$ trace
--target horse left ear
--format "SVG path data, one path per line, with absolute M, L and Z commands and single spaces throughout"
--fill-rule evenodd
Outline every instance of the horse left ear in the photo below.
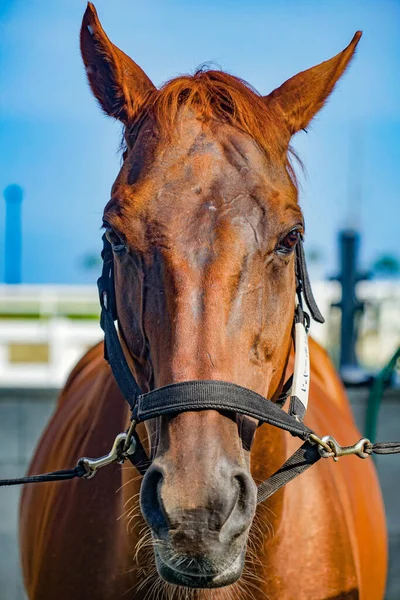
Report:
M 82 22 L 80 38 L 81 53 L 85 66 L 90 86 L 105 113 L 120 120 L 126 125 L 139 107 L 143 105 L 151 92 L 156 89 L 150 80 L 140 67 L 129 57 L 110 41 L 102 27 L 95 8 L 89 1 Z
M 268 107 L 277 112 L 283 119 L 287 128 L 288 136 L 288 141 L 293 134 L 300 130 L 305 128 L 315 115 L 322 107 L 338 81 L 345 71 L 355 53 L 355 49 L 363 32 L 357 31 L 350 43 L 343 51 L 332 58 L 296 75 L 265 97 Z

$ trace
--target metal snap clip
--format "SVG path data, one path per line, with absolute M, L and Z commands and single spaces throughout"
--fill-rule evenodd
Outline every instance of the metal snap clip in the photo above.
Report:
M 330 448 L 330 453 L 325 446 L 320 445 L 318 449 L 320 453 L 323 458 L 329 458 L 331 455 L 336 463 L 341 456 L 355 455 L 361 458 L 368 458 L 369 454 L 365 452 L 365 448 L 366 444 L 370 444 L 370 440 L 366 438 L 362 438 L 354 444 L 349 446 L 342 446 L 338 443 L 336 439 L 331 436 L 325 436 L 320 440 L 323 442 Z
M 83 477 L 87 479 L 93 478 L 99 469 L 115 462 L 123 463 L 125 459 L 123 451 L 123 445 L 125 442 L 127 435 L 124 433 L 119 433 L 116 437 L 109 453 L 102 457 L 96 459 L 85 457 L 81 458 L 78 462 L 78 465 L 82 465 L 85 469 L 87 473 Z

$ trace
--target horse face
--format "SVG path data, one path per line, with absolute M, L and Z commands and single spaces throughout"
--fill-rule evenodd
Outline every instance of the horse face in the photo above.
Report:
M 140 68 L 107 39 L 92 5 L 88 6 L 82 27 L 81 48 L 90 83 L 105 112 L 124 121 L 127 146 L 122 168 L 103 216 L 114 251 L 116 295 L 120 332 L 130 365 L 143 391 L 185 380 L 225 380 L 273 398 L 280 388 L 290 347 L 295 295 L 294 248 L 304 226 L 288 164 L 287 147 L 290 135 L 307 124 L 331 90 L 350 59 L 357 41 L 339 56 L 290 80 L 266 98 L 259 97 L 241 81 L 225 74 L 211 71 L 172 81 L 158 92 Z M 235 415 L 203 410 L 156 419 L 147 423 L 153 461 L 141 486 L 141 509 L 155 540 L 157 571 L 166 581 L 189 587 L 219 587 L 236 581 L 241 574 L 247 538 L 256 507 L 256 487 L 249 473 L 249 450 L 244 448 Z
M 290 345 L 295 293 L 293 253 L 297 237 L 302 230 L 302 217 L 296 201 L 296 191 L 283 165 L 274 181 L 262 153 L 252 139 L 228 125 L 201 123 L 191 109 L 182 106 L 172 139 L 157 138 L 157 123 L 149 119 L 143 122 L 132 146 L 127 150 L 124 164 L 113 190 L 113 197 L 103 215 L 115 248 L 115 276 L 120 327 L 142 390 L 188 380 L 221 380 L 233 382 L 265 395 L 273 395 L 279 387 Z M 153 444 L 153 463 L 143 481 L 141 493 L 142 511 L 158 542 L 156 549 L 159 572 L 168 581 L 196 587 L 220 586 L 236 580 L 241 574 L 245 544 L 256 506 L 256 487 L 249 473 L 249 452 L 243 446 L 235 416 L 211 411 L 185 413 L 149 422 L 148 432 Z M 143 174 L 135 171 L 140 156 L 145 165 Z

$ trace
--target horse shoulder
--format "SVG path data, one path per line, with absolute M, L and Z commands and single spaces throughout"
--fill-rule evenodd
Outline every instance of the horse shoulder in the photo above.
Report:
M 345 525 L 349 543 L 351 547 L 355 569 L 357 575 L 360 598 L 374 600 L 383 598 L 385 585 L 387 556 L 384 507 L 373 459 L 362 460 L 355 456 L 343 457 L 336 463 L 332 460 L 323 459 L 311 469 L 324 485 L 320 500 L 322 509 L 330 519 L 337 513 L 335 529 L 338 533 L 341 523 Z M 312 340 L 310 344 L 311 383 L 309 411 L 305 422 L 320 436 L 331 435 L 342 445 L 352 445 L 362 437 L 355 423 L 347 395 L 332 362 L 324 349 Z M 332 540 L 338 549 L 339 536 L 333 534 Z M 343 513 L 341 520 L 339 512 Z M 335 510 L 340 506 L 340 511 Z
M 267 529 L 275 526 L 274 537 L 267 536 L 263 552 L 263 562 L 267 566 L 262 575 L 265 585 L 265 592 L 271 597 L 295 597 L 299 600 L 327 598 L 343 598 L 369 600 L 378 600 L 384 597 L 386 574 L 386 543 L 384 509 L 374 465 L 371 459 L 363 460 L 353 456 L 341 458 L 337 463 L 330 459 L 321 460 L 267 501 L 266 507 L 260 506 L 258 520 Z M 311 383 L 309 405 L 305 423 L 320 436 L 333 435 L 341 445 L 351 445 L 362 437 L 356 426 L 345 390 L 328 355 L 314 340 L 310 340 Z M 259 430 L 252 455 L 256 459 L 252 469 L 261 481 L 275 469 L 276 456 L 279 452 L 281 435 L 286 441 L 286 456 L 291 455 L 300 445 L 299 440 L 274 428 L 264 427 Z M 293 354 L 288 363 L 288 373 L 293 369 Z
M 92 481 L 77 480 L 25 486 L 22 493 L 20 509 L 20 537 L 22 564 L 26 588 L 30 599 L 35 600 L 56 597 L 62 600 L 73 597 L 77 589 L 81 589 L 82 597 L 89 597 L 98 582 L 102 594 L 99 598 L 111 598 L 115 592 L 113 586 L 115 558 L 120 549 L 115 547 L 120 539 L 116 532 L 118 518 L 123 511 L 120 494 L 116 494 L 121 484 L 121 466 L 111 465 L 98 473 Z M 102 344 L 88 351 L 74 369 L 61 393 L 54 412 L 39 442 L 29 469 L 30 474 L 74 467 L 81 456 L 102 456 L 108 452 L 116 434 L 125 429 L 127 421 L 127 410 L 114 381 L 110 370 L 103 358 Z

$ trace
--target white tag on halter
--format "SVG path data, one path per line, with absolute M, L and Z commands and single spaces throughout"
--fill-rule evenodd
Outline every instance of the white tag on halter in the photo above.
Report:
M 294 325 L 295 331 L 295 356 L 293 380 L 291 395 L 291 413 L 296 416 L 302 419 L 307 409 L 308 403 L 310 376 L 310 367 L 308 343 L 308 336 L 305 324 L 298 322 Z M 299 407 L 299 402 L 301 403 Z

